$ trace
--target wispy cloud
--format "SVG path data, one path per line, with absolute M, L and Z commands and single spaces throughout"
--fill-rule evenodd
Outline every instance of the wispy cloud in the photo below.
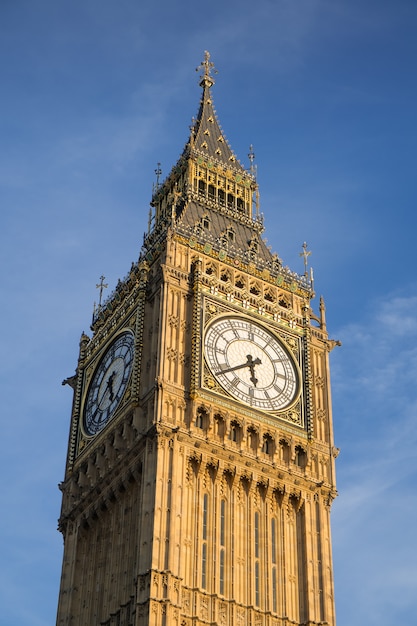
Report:
M 372 625 L 391 625 L 406 605 L 416 605 L 417 591 L 417 565 L 414 557 L 417 552 L 417 537 L 414 531 L 417 519 L 417 387 L 415 383 L 417 375 L 417 326 L 415 316 L 416 295 L 402 296 L 387 294 L 386 298 L 374 300 L 366 318 L 341 329 L 339 333 L 345 345 L 337 359 L 336 375 L 334 379 L 334 405 L 337 444 L 342 446 L 338 471 L 340 498 L 335 502 L 333 521 L 334 527 L 337 599 L 343 618 L 341 626 L 361 622 L 362 616 L 367 615 L 366 623 Z M 348 584 L 356 604 L 350 603 L 344 591 Z

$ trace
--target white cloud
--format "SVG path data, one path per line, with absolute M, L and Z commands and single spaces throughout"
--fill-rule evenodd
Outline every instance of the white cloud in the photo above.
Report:
M 337 443 L 342 449 L 338 464 L 338 484 L 340 495 L 335 504 L 333 518 L 337 600 L 343 619 L 338 626 L 349 626 L 353 623 L 366 623 L 370 626 L 390 626 L 406 604 L 417 608 L 417 566 L 414 556 L 417 552 L 417 538 L 415 532 L 417 501 L 417 387 L 415 383 L 417 372 L 417 326 L 412 314 L 415 308 L 416 296 L 389 294 L 373 302 L 364 318 L 341 329 L 337 334 L 345 341 L 337 360 L 336 375 L 334 379 L 334 411 Z M 398 322 L 406 319 L 405 327 Z

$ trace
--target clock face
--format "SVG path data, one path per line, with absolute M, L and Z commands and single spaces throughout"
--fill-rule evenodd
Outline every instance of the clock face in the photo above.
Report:
M 87 435 L 92 436 L 102 430 L 116 409 L 123 395 L 128 383 L 133 364 L 134 338 L 132 332 L 124 332 L 114 340 L 101 359 L 89 386 L 84 407 L 83 422 L 84 429 Z
M 213 375 L 222 387 L 233 397 L 257 409 L 273 412 L 286 408 L 295 400 L 299 392 L 299 378 L 297 366 L 287 351 L 278 339 L 264 327 L 252 321 L 237 316 L 219 318 L 210 324 L 206 332 L 204 344 L 206 362 Z

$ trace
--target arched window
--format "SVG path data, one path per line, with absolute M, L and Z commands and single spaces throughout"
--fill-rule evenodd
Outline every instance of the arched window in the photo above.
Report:
M 235 421 L 232 421 L 230 427 L 230 440 L 235 443 L 239 443 L 241 439 L 241 427 L 239 423 Z
M 304 449 L 300 446 L 296 446 L 295 449 L 295 457 L 294 461 L 296 465 L 303 469 L 306 467 L 307 459 L 307 455 Z
M 265 434 L 263 438 L 263 443 L 262 450 L 264 454 L 271 455 L 274 453 L 274 448 L 273 444 L 274 444 L 273 438 L 269 434 Z
M 223 439 L 225 434 L 225 422 L 221 414 L 217 414 L 214 416 L 215 428 L 215 434 L 219 439 Z
M 289 463 L 290 459 L 290 448 L 288 443 L 285 439 L 281 439 L 279 443 L 280 449 L 280 460 L 285 463 Z
M 204 429 L 208 428 L 208 416 L 207 411 L 203 408 L 205 407 L 199 407 L 197 411 L 196 420 L 195 424 L 197 428 Z
M 255 428 L 249 426 L 248 431 L 248 445 L 250 449 L 253 453 L 256 453 L 258 449 L 258 434 Z

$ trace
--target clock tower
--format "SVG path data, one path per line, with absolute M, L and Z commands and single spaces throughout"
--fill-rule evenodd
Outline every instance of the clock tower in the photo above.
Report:
M 57 626 L 291 626 L 335 625 L 330 524 L 330 507 L 336 494 L 328 354 L 336 342 L 328 339 L 323 299 L 317 314 L 312 311 L 313 285 L 307 272 L 300 276 L 287 269 L 265 244 L 252 153 L 249 171 L 240 164 L 227 141 L 217 119 L 212 100 L 213 65 L 207 52 L 200 68 L 202 93 L 199 111 L 182 154 L 165 181 L 154 188 L 148 231 L 138 260 L 112 294 L 94 313 L 91 336 L 82 333 L 76 375 L 67 380 L 74 390 L 65 478 L 60 486 L 63 496 L 59 527 L 65 540 Z

